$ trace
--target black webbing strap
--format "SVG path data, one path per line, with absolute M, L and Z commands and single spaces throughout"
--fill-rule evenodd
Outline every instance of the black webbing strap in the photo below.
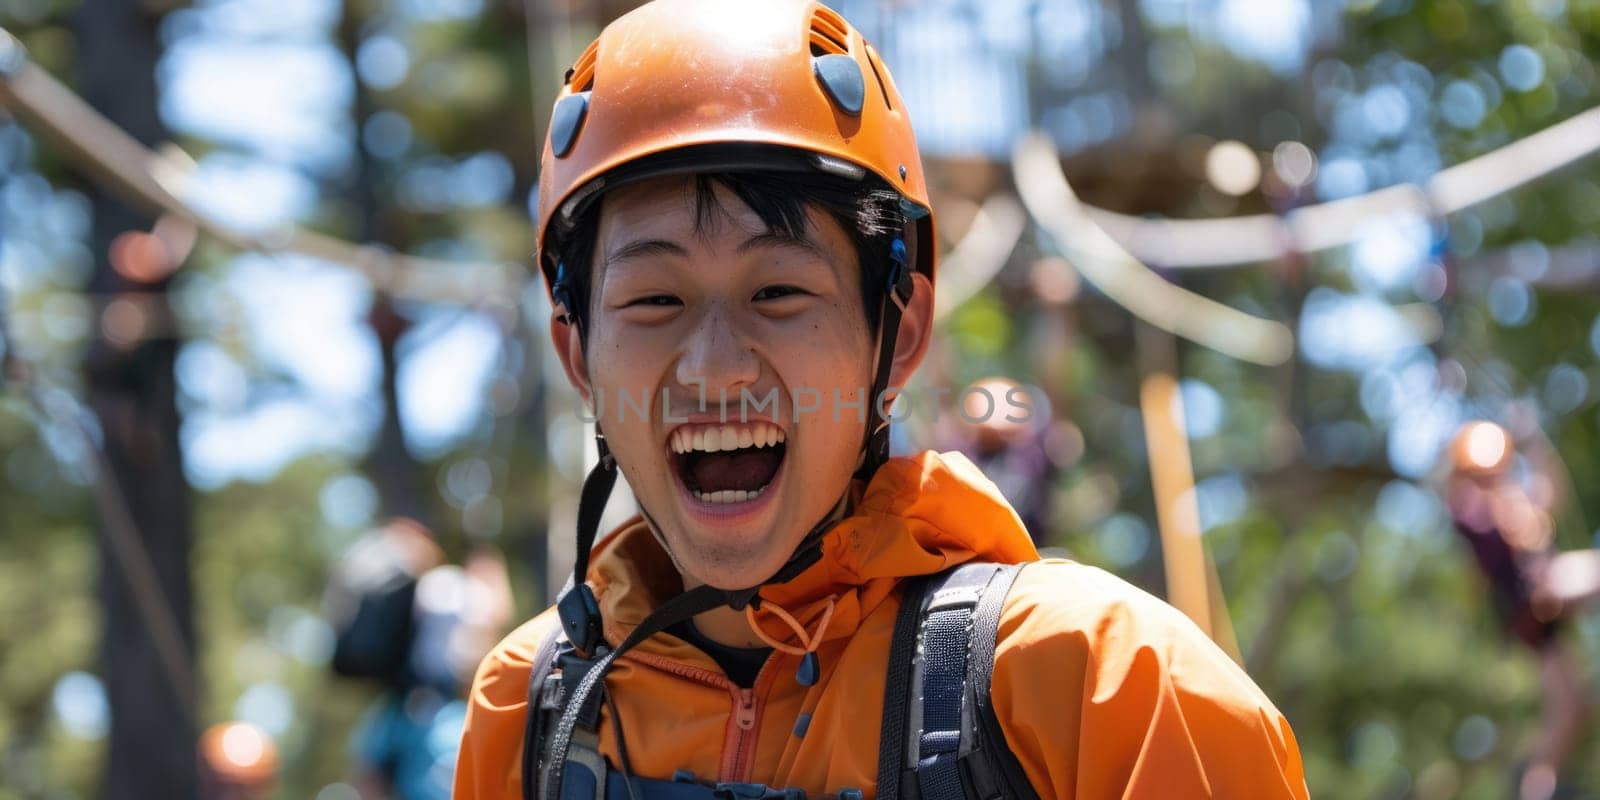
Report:
M 675 597 L 656 609 L 643 621 L 613 650 L 597 660 L 567 698 L 567 704 L 549 744 L 548 771 L 545 784 L 546 798 L 561 798 L 564 775 L 573 734 L 590 703 L 598 703 L 597 688 L 617 658 L 657 632 L 709 610 L 726 605 L 724 592 L 709 585 L 703 585 Z
M 1005 739 L 1004 734 L 994 710 L 990 691 L 999 624 L 1007 594 L 1024 564 L 1002 566 L 983 592 L 973 617 L 966 680 L 967 691 L 975 713 L 969 714 L 969 722 L 975 723 L 974 741 L 963 746 L 970 774 L 982 797 L 1012 800 L 1037 800 L 1038 795 Z
M 876 365 L 872 388 L 865 401 L 871 406 L 866 429 L 861 462 L 854 477 L 869 481 L 889 455 L 889 420 L 878 415 L 879 395 L 887 390 L 892 369 L 899 327 L 904 309 L 911 299 L 914 289 L 906 239 L 898 236 L 891 245 L 890 264 L 880 308 Z
M 603 435 L 596 434 L 599 459 L 586 478 L 581 491 L 578 509 L 576 550 L 572 579 L 557 601 L 558 616 L 568 639 L 582 654 L 591 655 L 604 638 L 600 610 L 592 590 L 586 582 L 588 567 L 602 515 L 617 478 L 617 466 Z
M 893 631 L 888 659 L 880 734 L 877 796 L 883 798 L 899 798 L 900 784 L 905 762 L 912 687 L 908 677 L 913 669 L 923 596 L 928 579 L 924 576 L 905 581 Z
M 533 800 L 541 765 L 539 754 L 543 752 L 545 724 L 542 709 L 542 697 L 546 681 L 553 669 L 562 633 L 559 625 L 540 644 L 531 663 L 522 757 L 521 785 L 524 799 Z
M 891 642 L 880 743 L 878 797 L 953 800 L 969 798 L 1034 800 L 1038 797 L 1005 740 L 989 696 L 999 622 L 1007 594 L 1021 565 L 970 563 L 907 584 Z M 919 730 L 910 730 L 916 716 Z
M 921 642 L 922 722 L 918 737 L 915 772 L 920 797 L 924 800 L 965 800 L 968 796 L 962 778 L 961 747 L 964 728 L 962 714 L 968 670 L 968 651 L 974 617 L 985 588 L 998 570 L 998 565 L 986 563 L 968 563 L 946 572 L 930 586 L 924 605 Z

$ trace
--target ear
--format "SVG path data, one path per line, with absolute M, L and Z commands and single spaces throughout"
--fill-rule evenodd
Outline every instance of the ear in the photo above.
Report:
M 593 395 L 588 373 L 588 368 L 582 342 L 576 322 L 566 315 L 563 307 L 557 305 L 552 312 L 549 324 L 551 340 L 565 372 L 569 383 L 589 408 L 593 408 Z
M 889 382 L 890 386 L 904 386 L 922 361 L 930 345 L 934 306 L 933 287 L 927 276 L 920 272 L 912 274 L 914 288 L 911 298 L 902 314 L 898 330 Z

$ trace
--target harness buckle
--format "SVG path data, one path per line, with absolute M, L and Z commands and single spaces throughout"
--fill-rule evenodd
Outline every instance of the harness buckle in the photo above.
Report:
M 762 783 L 718 783 L 713 789 L 713 797 L 717 800 L 806 800 L 805 791 L 796 788 L 774 789 Z
M 593 654 L 597 645 L 603 640 L 603 635 L 600 608 L 592 590 L 586 582 L 574 583 L 571 589 L 562 595 L 557 604 L 558 614 L 568 639 L 576 649 L 586 654 Z

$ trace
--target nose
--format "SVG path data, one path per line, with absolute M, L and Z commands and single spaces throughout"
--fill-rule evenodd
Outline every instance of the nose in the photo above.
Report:
M 712 308 L 703 314 L 693 329 L 689 331 L 676 366 L 676 378 L 679 384 L 696 393 L 703 390 L 706 403 L 713 407 L 724 397 L 736 399 L 741 388 L 753 386 L 760 379 L 761 363 L 750 340 L 721 308 Z

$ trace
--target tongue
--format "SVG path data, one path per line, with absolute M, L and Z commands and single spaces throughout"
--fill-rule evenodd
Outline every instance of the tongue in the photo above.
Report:
M 695 482 L 702 492 L 733 490 L 755 491 L 769 483 L 777 470 L 781 459 L 780 453 L 773 449 L 765 448 L 703 454 L 696 459 L 691 468 Z

